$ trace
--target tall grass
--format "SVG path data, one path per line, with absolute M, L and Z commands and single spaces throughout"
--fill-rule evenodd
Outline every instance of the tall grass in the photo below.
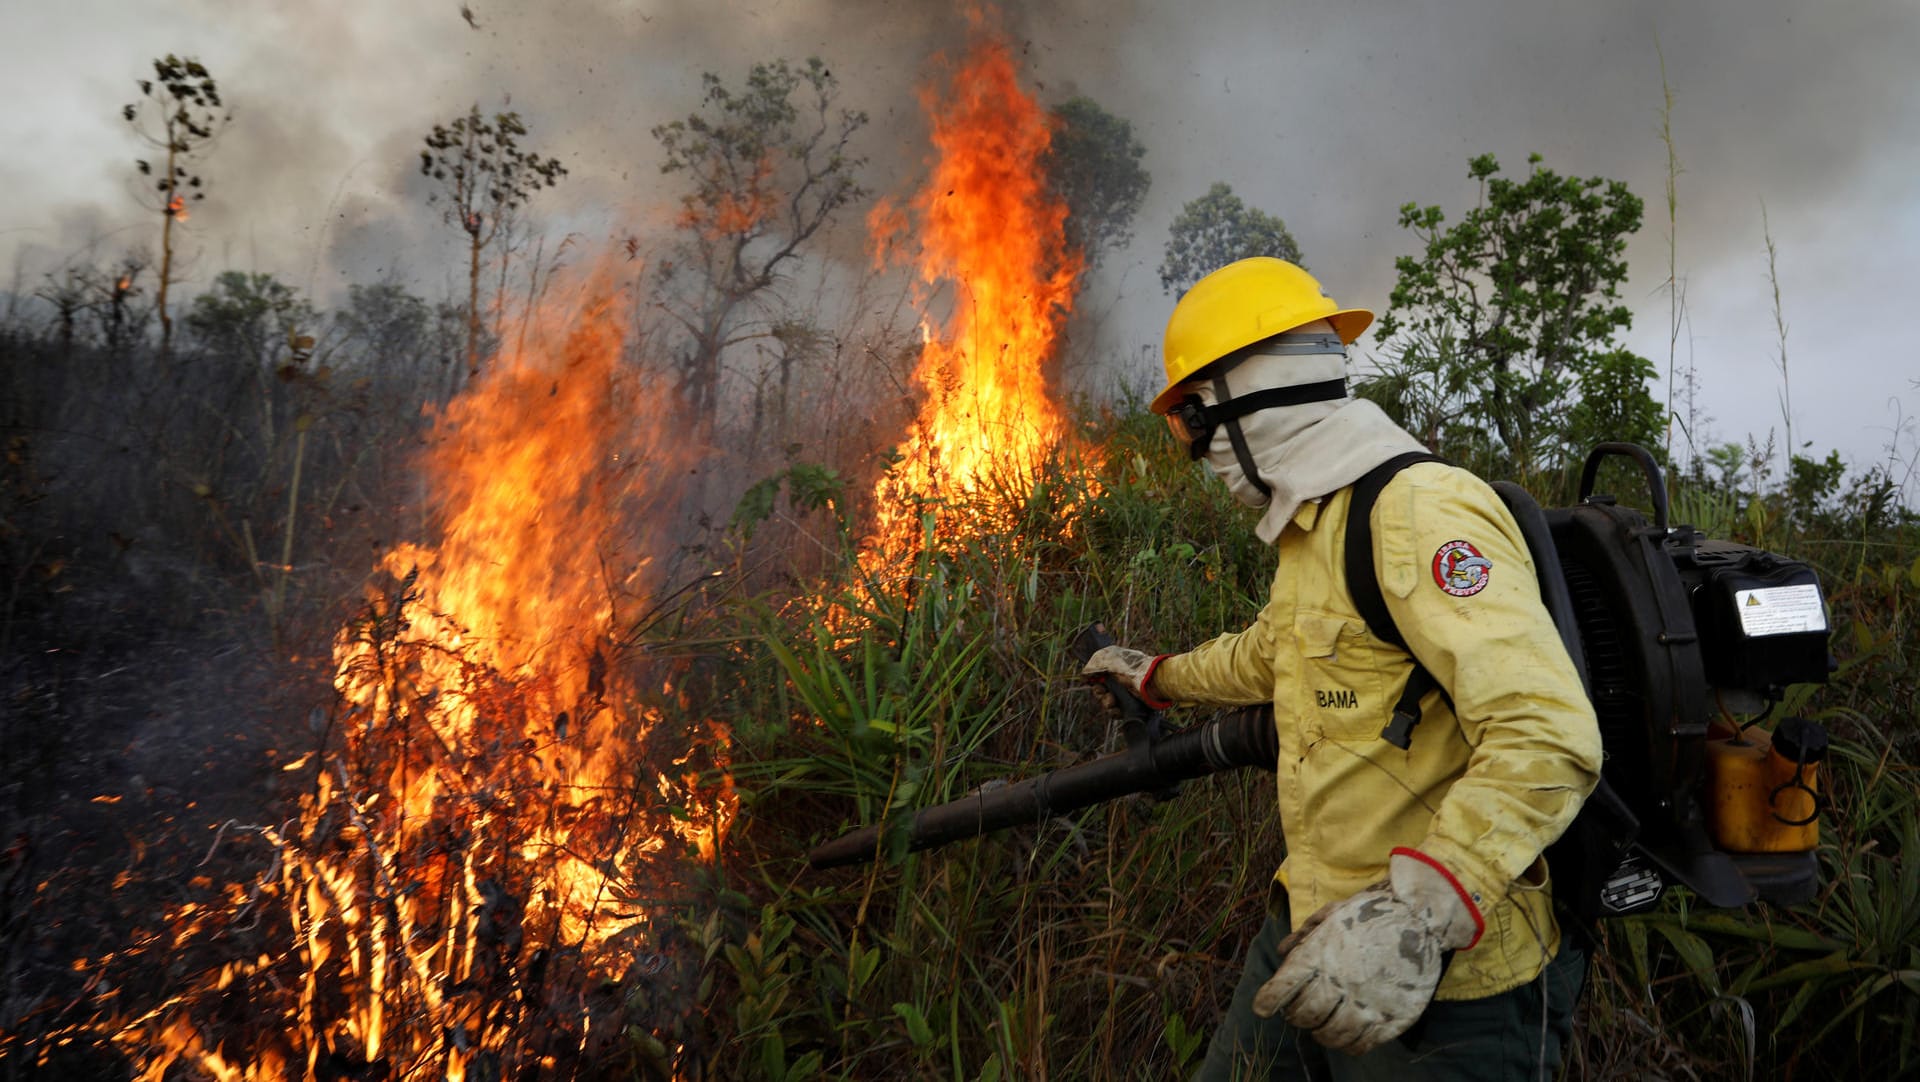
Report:
M 1682 173 L 1673 132 L 1672 121 L 1676 96 L 1665 65 L 1664 52 L 1656 35 L 1655 46 L 1661 79 L 1662 98 L 1659 135 L 1666 152 L 1664 198 L 1667 228 L 1667 276 L 1663 285 L 1669 299 L 1667 388 L 1669 401 L 1664 452 L 1667 461 L 1673 461 L 1672 429 L 1676 419 L 1673 404 L 1678 397 L 1677 346 L 1685 312 L 1684 290 L 1678 275 L 1678 178 Z M 1692 409 L 1682 432 L 1691 445 L 1694 438 Z M 1687 398 L 1692 402 L 1691 387 Z
M 1249 620 L 1271 574 L 1247 521 L 1185 461 L 1172 465 L 1156 418 L 1134 412 L 1095 453 L 1100 465 L 1055 463 L 1022 506 L 993 509 L 1015 529 L 927 547 L 904 575 L 865 576 L 849 553 L 838 587 L 741 612 L 743 658 L 733 774 L 745 810 L 728 888 L 739 895 L 699 923 L 701 942 L 725 941 L 711 953 L 714 987 L 736 993 L 744 1007 L 713 1032 L 713 1077 L 1070 1078 L 1176 1076 L 1197 1060 L 1207 1026 L 1233 982 L 1279 852 L 1270 817 L 1271 781 L 1254 775 L 1213 778 L 1166 802 L 1132 800 L 927 854 L 901 853 L 898 834 L 884 831 L 882 859 L 867 867 L 819 874 L 805 871 L 804 849 L 848 827 L 885 820 L 986 784 L 1068 764 L 1109 749 L 1108 723 L 1074 673 L 1063 646 L 1076 627 L 1100 618 L 1132 642 L 1178 648 L 1204 626 Z M 773 1011 L 763 991 L 775 981 L 791 991 Z

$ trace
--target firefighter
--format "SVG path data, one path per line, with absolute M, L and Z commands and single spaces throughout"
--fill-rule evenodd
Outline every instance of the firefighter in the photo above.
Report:
M 1251 626 L 1181 653 L 1156 656 L 1115 645 L 1093 655 L 1086 673 L 1122 681 L 1154 706 L 1272 703 L 1278 733 L 1277 792 L 1286 853 L 1226 1017 L 1211 1039 L 1201 1079 L 1425 1079 L 1552 1078 L 1568 1036 L 1586 958 L 1557 925 L 1543 851 L 1568 825 L 1600 777 L 1601 743 L 1594 711 L 1540 596 L 1528 548 L 1500 497 L 1472 473 L 1432 460 L 1394 471 L 1371 503 L 1372 552 L 1379 594 L 1405 648 L 1378 637 L 1347 590 L 1342 558 L 1355 482 L 1398 456 L 1426 449 L 1370 402 L 1347 395 L 1346 348 L 1373 320 L 1369 311 L 1339 308 L 1304 269 L 1274 258 L 1251 258 L 1218 269 L 1178 301 L 1164 335 L 1167 386 L 1151 407 L 1239 501 L 1260 511 L 1256 534 L 1279 551 L 1270 598 Z M 1396 699 L 1419 668 L 1432 675 L 1409 738 L 1387 739 Z

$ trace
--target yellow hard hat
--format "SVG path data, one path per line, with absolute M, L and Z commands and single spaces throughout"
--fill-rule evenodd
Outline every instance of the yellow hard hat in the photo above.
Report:
M 1324 294 L 1318 281 L 1299 266 L 1273 257 L 1252 257 L 1223 266 L 1198 281 L 1178 301 L 1165 329 L 1163 353 L 1168 385 L 1151 403 L 1152 412 L 1164 414 L 1183 397 L 1176 388 L 1207 366 L 1247 346 L 1320 319 L 1327 319 L 1344 343 L 1351 343 L 1372 323 L 1373 313 L 1363 309 L 1342 309 Z

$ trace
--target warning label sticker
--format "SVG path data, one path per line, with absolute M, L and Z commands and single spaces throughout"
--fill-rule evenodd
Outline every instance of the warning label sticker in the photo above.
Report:
M 1735 591 L 1735 599 L 1744 633 L 1749 637 L 1758 637 L 1827 630 L 1827 624 L 1818 585 L 1805 584 Z

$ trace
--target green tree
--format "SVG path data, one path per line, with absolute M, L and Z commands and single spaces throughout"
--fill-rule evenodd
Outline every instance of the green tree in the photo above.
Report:
M 407 290 L 398 281 L 384 280 L 372 284 L 350 284 L 346 305 L 334 313 L 333 324 L 341 350 L 387 380 L 418 379 L 436 361 L 444 365 L 463 350 L 466 319 L 456 304 L 444 302 L 436 306 Z
M 425 300 L 413 294 L 397 281 L 386 280 L 370 284 L 349 284 L 347 305 L 335 314 L 334 320 L 344 343 L 350 343 L 368 354 L 370 360 L 378 360 L 384 355 L 410 359 L 419 353 L 430 321 L 431 309 Z
M 210 353 L 247 362 L 260 371 L 269 371 L 288 353 L 303 354 L 313 345 L 305 333 L 315 325 L 318 317 L 313 306 L 293 289 L 269 274 L 228 270 L 218 275 L 210 289 L 196 297 L 184 321 L 195 341 Z
M 329 397 L 329 369 L 314 359 L 318 313 L 306 299 L 271 275 L 230 270 L 218 274 L 209 290 L 196 297 L 184 321 L 193 339 L 213 363 L 203 369 L 215 377 L 214 390 L 231 375 L 224 402 L 209 402 L 225 436 L 209 456 L 189 468 L 201 473 L 198 494 L 237 554 L 243 555 L 261 589 L 261 609 L 278 646 L 284 626 L 289 585 L 295 574 L 295 548 L 310 431 L 322 414 Z M 239 406 L 249 401 L 258 407 L 257 423 L 248 426 L 239 416 Z M 278 552 L 265 547 L 276 527 L 280 535 Z
M 1052 109 L 1054 132 L 1044 162 L 1050 192 L 1069 208 L 1065 226 L 1067 243 L 1083 253 L 1087 271 L 1096 268 L 1105 252 L 1126 246 L 1133 239 L 1132 222 L 1151 184 L 1150 174 L 1140 165 L 1146 148 L 1135 138 L 1131 124 L 1086 97 L 1074 97 Z
M 1453 362 L 1458 350 L 1444 327 L 1426 340 L 1392 343 L 1391 352 L 1379 371 L 1354 387 L 1354 395 L 1375 402 L 1399 425 L 1431 448 L 1470 463 L 1491 448 L 1486 431 L 1474 419 L 1480 392 L 1466 367 Z
M 1169 295 L 1180 295 L 1206 274 L 1232 261 L 1255 256 L 1269 256 L 1301 264 L 1299 247 L 1281 219 L 1245 204 L 1225 182 L 1215 182 L 1206 194 L 1185 204 L 1174 220 L 1159 273 L 1164 288 Z
M 205 199 L 206 180 L 195 164 L 231 117 L 208 70 L 195 57 L 180 58 L 171 53 L 153 61 L 154 78 L 137 80 L 144 100 L 123 106 L 122 115 L 144 141 L 165 155 L 163 159 L 135 161 L 140 174 L 154 182 L 146 205 L 161 217 L 160 265 L 157 272 L 156 309 L 161 329 L 161 356 L 164 362 L 171 350 L 172 322 L 168 306 L 169 288 L 173 281 L 175 223 L 188 219 L 188 203 Z
M 1390 387 L 1435 406 L 1425 414 L 1429 443 L 1483 440 L 1520 467 L 1537 466 L 1565 450 L 1578 419 L 1581 438 L 1592 437 L 1598 425 L 1617 423 L 1633 435 L 1653 441 L 1642 424 L 1649 410 L 1660 411 L 1646 387 L 1651 364 L 1618 349 L 1615 337 L 1629 328 L 1632 315 L 1619 301 L 1627 239 L 1641 224 L 1642 202 L 1620 181 L 1560 176 L 1530 156 L 1530 173 L 1520 181 L 1501 176 L 1493 155 L 1472 158 L 1469 174 L 1481 186 L 1478 204 L 1449 226 L 1441 207 L 1407 204 L 1400 210 L 1399 224 L 1419 237 L 1422 251 L 1396 260 L 1398 280 L 1376 334 L 1388 345 L 1388 377 L 1372 394 Z M 1576 419 L 1573 407 L 1592 396 Z
M 1622 348 L 1595 354 L 1576 376 L 1576 399 L 1568 413 L 1563 451 L 1572 456 L 1582 456 L 1598 442 L 1627 441 L 1649 448 L 1660 448 L 1665 431 L 1666 411 L 1647 389 L 1658 373 L 1652 361 Z
M 186 330 L 201 354 L 215 362 L 204 367 L 219 387 L 227 378 L 224 403 L 214 405 L 226 417 L 228 432 L 250 445 L 260 465 L 249 492 L 257 494 L 290 451 L 286 444 L 290 423 L 326 381 L 324 371 L 312 364 L 318 314 L 309 301 L 270 274 L 227 270 L 216 276 L 210 288 L 195 298 L 184 319 Z M 234 414 L 237 405 L 250 399 L 259 407 L 257 427 L 247 427 Z
M 856 179 L 865 159 L 849 156 L 849 140 L 868 122 L 866 113 L 837 108 L 838 83 L 817 56 L 798 69 L 784 59 L 752 65 L 743 89 L 731 90 L 713 72 L 703 74 L 704 97 L 698 112 L 651 130 L 665 152 L 663 174 L 685 174 L 690 186 L 682 198 L 679 222 L 684 238 L 660 268 L 667 314 L 685 330 L 689 340 L 677 359 L 683 391 L 703 422 L 711 424 L 717 404 L 721 355 L 730 345 L 769 331 L 779 320 L 764 320 L 752 328 L 743 326 L 750 306 L 767 296 L 806 244 L 842 208 L 867 194 Z
M 466 235 L 469 255 L 469 284 L 466 359 L 469 378 L 479 371 L 482 324 L 479 305 L 479 278 L 484 250 L 506 236 L 517 213 L 537 191 L 556 185 L 568 172 L 557 158 L 545 157 L 521 147 L 519 140 L 530 132 L 518 112 L 500 112 L 489 117 L 482 114 L 476 102 L 467 115 L 433 127 L 421 153 L 421 172 L 442 186 L 429 199 L 443 202 L 443 219 Z

